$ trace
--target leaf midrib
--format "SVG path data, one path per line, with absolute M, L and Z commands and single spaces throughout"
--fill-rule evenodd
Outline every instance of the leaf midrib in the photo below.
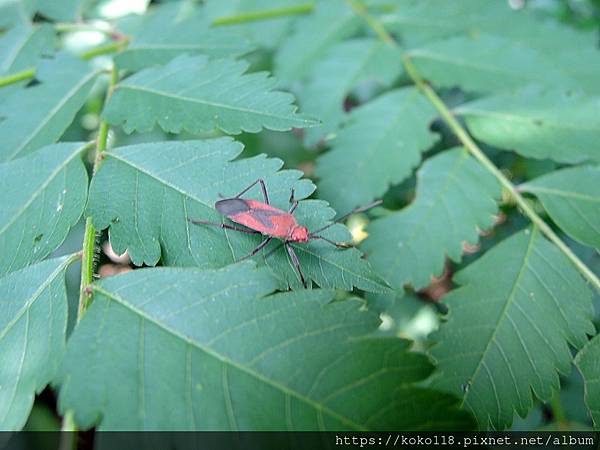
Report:
M 572 198 L 578 200 L 594 203 L 600 203 L 600 197 L 595 197 L 578 192 L 555 189 L 542 186 L 537 186 L 533 184 L 527 184 L 522 186 L 522 188 L 525 192 L 547 194 L 551 196 L 568 198 Z
M 177 338 L 183 341 L 225 364 L 230 366 L 278 390 L 287 395 L 295 398 L 307 404 L 318 412 L 324 412 L 333 418 L 361 431 L 368 431 L 368 429 L 350 419 L 345 417 L 323 405 L 317 403 L 312 399 L 305 396 L 301 393 L 291 389 L 286 386 L 236 362 L 225 356 L 218 353 L 214 350 L 200 343 L 159 321 L 134 305 L 128 302 L 122 297 L 106 290 L 98 285 L 94 285 L 93 290 L 122 305 L 135 314 Z
M 20 52 L 36 33 L 39 31 L 32 27 L 25 36 L 23 40 L 22 38 L 13 49 L 13 50 L 9 56 L 5 61 L 2 66 L 1 71 L 4 72 L 10 69 L 11 65 L 15 62 Z
M 542 115 L 533 115 L 529 116 L 499 111 L 493 111 L 467 107 L 465 108 L 460 107 L 455 109 L 458 114 L 469 117 L 476 117 L 478 116 L 483 117 L 487 116 L 493 118 L 497 118 L 510 121 L 525 123 L 543 128 L 555 128 L 561 130 L 569 130 L 595 132 L 600 132 L 600 126 L 579 126 L 575 123 L 555 122 Z M 535 123 L 539 120 L 544 121 L 540 126 Z
M 6 326 L 0 333 L 0 342 L 10 330 L 33 305 L 40 297 L 44 291 L 55 279 L 62 270 L 73 261 L 74 257 L 67 257 L 46 279 L 28 299 L 12 320 L 8 322 Z
M 515 298 L 517 289 L 524 274 L 530 256 L 533 250 L 535 238 L 537 234 L 537 228 L 533 227 L 530 231 L 530 239 L 526 251 L 525 251 L 519 272 L 516 277 L 506 302 L 499 315 L 496 325 L 490 337 L 487 341 L 486 345 L 472 374 L 469 378 L 471 382 L 476 378 L 481 368 L 484 364 L 484 361 L 492 343 L 496 341 L 496 335 L 500 327 L 500 323 L 507 317 L 507 311 L 512 304 Z M 473 390 L 469 389 L 464 392 L 464 396 L 461 400 L 461 407 L 466 403 L 469 393 Z
M 10 160 L 14 158 L 30 143 L 57 113 L 84 85 L 100 73 L 98 69 L 91 71 L 69 90 L 66 94 L 48 113 L 38 125 L 29 135 L 16 149 L 7 159 Z
M 267 112 L 255 110 L 248 108 L 239 106 L 229 105 L 192 97 L 185 97 L 164 91 L 149 88 L 137 85 L 131 85 L 123 84 L 117 89 L 126 90 L 139 91 L 184 102 L 200 104 L 205 106 L 219 108 L 241 113 L 252 114 L 259 116 L 295 123 L 300 123 L 304 124 L 311 123 L 311 121 L 293 116 L 289 117 L 277 115 Z

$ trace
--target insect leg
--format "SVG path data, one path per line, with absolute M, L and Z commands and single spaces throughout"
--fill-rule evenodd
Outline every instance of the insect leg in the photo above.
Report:
M 289 246 L 286 242 L 285 247 L 291 259 L 293 265 L 300 278 L 303 285 L 306 290 L 308 286 L 308 285 L 302 272 L 301 268 L 300 263 L 296 254 L 290 244 Z
M 310 235 L 312 237 L 318 233 L 323 231 L 340 222 L 341 222 L 353 214 L 364 212 L 381 204 L 383 200 L 377 200 L 361 207 L 358 207 L 345 214 L 331 223 L 311 232 Z
M 264 248 L 273 239 L 272 237 L 268 237 L 262 242 L 251 252 L 247 255 L 237 260 L 236 262 L 242 261 L 246 259 L 250 258 L 254 256 Z
M 263 179 L 258 179 L 250 185 L 235 196 L 234 198 L 239 198 L 257 184 L 260 184 L 261 190 L 266 204 L 270 204 L 267 192 L 265 183 Z
M 289 214 L 293 214 L 293 213 L 296 209 L 298 205 L 298 201 L 295 198 L 295 191 L 292 187 L 291 191 L 290 200 L 289 198 L 290 205 Z
M 213 222 L 188 218 L 191 223 L 199 225 L 206 225 L 213 226 L 225 229 L 229 229 L 235 231 L 237 231 L 249 234 L 260 234 L 260 232 L 254 230 L 246 229 L 219 222 Z
M 319 239 L 329 243 L 337 247 L 337 248 L 344 249 L 352 248 L 354 246 L 350 243 L 342 242 L 336 242 L 325 237 L 318 235 L 314 235 L 310 237 L 312 238 L 310 239 Z

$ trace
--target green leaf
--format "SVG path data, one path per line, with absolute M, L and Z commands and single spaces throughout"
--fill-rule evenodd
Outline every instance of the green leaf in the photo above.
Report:
M 0 164 L 0 235 L 0 275 L 16 270 L 44 258 L 61 245 L 70 229 L 80 218 L 85 206 L 87 194 L 87 173 L 80 156 L 85 145 L 78 143 L 61 143 L 45 147 L 29 156 L 6 163 Z
M 27 9 L 23 4 L 23 0 L 0 0 L 0 28 L 3 29 L 21 25 L 28 25 L 30 24 L 33 13 L 27 10 Z
M 600 162 L 600 150 L 597 145 L 600 140 L 600 119 L 596 113 L 600 105 L 600 99 L 579 93 L 534 87 L 530 87 L 509 93 L 496 95 L 459 106 L 455 111 L 464 116 L 470 131 L 478 139 L 495 146 L 515 151 L 525 156 L 541 159 L 548 158 L 561 162 L 576 163 L 589 159 Z
M 0 73 L 5 74 L 16 72 L 34 67 L 39 57 L 44 54 L 51 53 L 53 49 L 54 32 L 51 26 L 47 25 L 38 26 L 20 25 L 6 32 L 0 40 Z
M 353 110 L 333 141 L 333 148 L 323 156 L 319 158 L 316 173 L 320 179 L 319 186 L 319 195 L 329 201 L 339 211 L 348 211 L 357 206 L 364 204 L 384 194 L 391 184 L 399 183 L 409 176 L 420 160 L 421 152 L 430 147 L 436 140 L 436 135 L 429 131 L 429 125 L 437 115 L 432 105 L 414 88 L 405 88 L 389 92 Z
M 268 159 L 263 155 L 231 162 L 242 152 L 243 146 L 229 138 L 211 140 L 146 144 L 118 148 L 107 154 L 104 163 L 92 180 L 87 214 L 91 216 L 97 229 L 110 228 L 111 245 L 119 254 L 127 250 L 134 264 L 155 265 L 162 256 L 163 264 L 180 266 L 223 267 L 246 255 L 262 241 L 262 237 L 212 227 L 190 224 L 188 218 L 221 222 L 224 218 L 214 210 L 214 203 L 219 199 L 219 195 L 234 196 L 260 177 L 265 180 L 271 202 L 275 206 L 287 210 L 290 190 L 294 187 L 297 200 L 305 198 L 315 189 L 309 180 L 298 180 L 303 173 L 296 171 L 278 171 L 283 163 L 277 159 Z M 340 250 L 323 241 L 314 241 L 309 244 L 296 246 L 305 275 L 324 287 L 336 287 L 350 289 L 353 285 L 366 290 L 387 290 L 386 285 L 370 268 L 357 249 Z M 329 222 L 335 213 L 320 201 L 301 202 L 296 214 L 298 221 L 312 230 Z M 267 260 L 282 280 L 282 288 L 302 286 L 283 248 Z M 338 225 L 329 230 L 327 237 L 344 242 L 350 241 L 349 232 L 344 226 Z M 263 200 L 257 186 L 245 197 Z M 272 242 L 265 252 L 275 247 L 278 243 Z
M 527 229 L 503 241 L 453 278 L 460 287 L 443 298 L 450 311 L 447 322 L 435 337 L 438 343 L 431 350 L 441 372 L 433 386 L 462 396 L 464 407 L 475 415 L 481 428 L 492 427 L 496 429 L 506 428 L 512 423 L 514 411 L 523 417 L 532 408 L 532 391 L 543 401 L 549 400 L 553 392 L 559 389 L 558 372 L 568 375 L 572 358 L 569 345 L 579 348 L 587 342 L 586 334 L 593 334 L 591 292 L 577 271 L 565 256 L 535 230 Z
M 494 34 L 545 53 L 567 50 L 572 53 L 573 48 L 581 49 L 587 47 L 594 47 L 595 36 L 593 32 L 568 27 L 552 18 L 545 17 L 529 9 L 514 10 L 505 2 L 489 2 L 483 3 L 479 0 L 462 0 L 458 2 L 441 2 L 437 0 L 401 0 L 397 9 L 383 18 L 387 29 L 401 35 L 401 43 L 409 47 L 450 37 L 455 35 L 476 36 L 482 33 Z
M 600 249 L 600 168 L 587 166 L 564 169 L 545 175 L 521 186 L 523 191 L 532 193 L 538 197 L 553 220 L 568 234 L 581 243 Z
M 74 260 L 72 256 L 47 260 L 0 278 L 0 353 L 2 357 L 0 368 L 0 429 L 7 431 L 12 430 L 19 430 L 24 426 L 34 401 L 34 394 L 41 391 L 54 377 L 59 363 L 64 351 L 67 320 L 67 301 L 64 278 L 66 268 Z
M 0 145 L 0 162 L 4 162 L 27 154 L 40 147 L 56 142 L 73 120 L 77 112 L 83 105 L 94 83 L 98 71 L 93 69 L 86 63 L 66 54 L 60 54 L 55 59 L 44 62 L 38 70 L 36 77 L 40 80 L 40 84 L 13 92 L 4 101 L 0 102 L 0 134 L 2 138 Z
M 454 149 L 442 153 L 427 160 L 419 171 L 416 198 L 408 207 L 372 222 L 368 228 L 369 237 L 365 242 L 364 247 L 374 268 L 395 288 L 400 289 L 406 284 L 411 284 L 416 290 L 429 285 L 432 276 L 442 275 L 446 256 L 457 262 L 462 258 L 464 241 L 475 245 L 479 238 L 478 232 L 491 226 L 498 207 L 495 200 L 500 196 L 500 188 L 496 180 L 462 149 Z
M 345 41 L 333 47 L 325 59 L 317 64 L 311 74 L 311 78 L 306 88 L 297 95 L 304 111 L 322 120 L 322 125 L 306 132 L 306 138 L 308 145 L 315 145 L 320 138 L 334 131 L 344 118 L 344 99 L 360 81 L 373 80 L 384 86 L 390 85 L 402 72 L 401 54 L 396 47 L 382 42 L 376 39 L 366 38 Z
M 582 350 L 577 355 L 575 359 L 575 363 L 584 380 L 585 392 L 585 401 L 588 409 L 593 421 L 596 430 L 600 429 L 600 336 L 596 336 L 584 346 Z
M 252 50 L 252 46 L 240 34 L 224 28 L 216 29 L 209 29 L 205 17 L 198 12 L 186 15 L 182 15 L 182 7 L 179 2 L 159 6 L 154 12 L 143 17 L 140 27 L 140 32 L 135 35 L 125 51 L 116 55 L 115 60 L 119 68 L 131 70 L 136 70 L 155 65 L 162 65 L 183 53 L 191 55 L 203 55 L 222 58 L 239 56 Z
M 32 0 L 33 4 L 38 13 L 50 19 L 58 21 L 74 21 L 81 18 L 82 13 L 81 8 L 85 0 Z
M 122 125 L 126 132 L 151 130 L 157 122 L 162 129 L 168 132 L 178 133 L 184 130 L 195 134 L 211 131 L 217 128 L 229 134 L 238 134 L 243 131 L 257 132 L 264 128 L 281 131 L 316 125 L 315 121 L 297 114 L 291 94 L 272 90 L 276 82 L 264 72 L 244 74 L 248 67 L 247 62 L 228 60 L 210 60 L 201 56 L 191 57 L 184 55 L 175 59 L 165 66 L 145 69 L 119 83 L 103 113 L 104 118 L 113 125 Z
M 74 409 L 76 422 L 86 429 L 100 421 L 99 429 L 260 430 L 353 430 L 470 427 L 468 416 L 457 414 L 451 397 L 412 386 L 428 376 L 432 368 L 424 356 L 408 351 L 410 343 L 397 339 L 377 339 L 368 335 L 379 325 L 377 315 L 363 310 L 363 302 L 354 299 L 330 304 L 334 292 L 316 290 L 265 296 L 274 291 L 276 284 L 264 270 L 255 270 L 249 262 L 218 270 L 160 268 L 139 270 L 100 281 L 94 285 L 94 301 L 69 341 L 61 378 L 63 382 L 59 402 L 61 411 Z
M 275 74 L 282 84 L 288 85 L 305 77 L 313 67 L 314 63 L 324 57 L 331 46 L 345 38 L 353 35 L 360 29 L 361 20 L 347 3 L 341 0 L 333 0 L 325 2 L 318 2 L 313 14 L 297 21 L 295 30 L 281 45 L 275 57 Z
M 452 87 L 459 86 L 465 90 L 486 93 L 504 91 L 521 87 L 526 84 L 535 83 L 560 88 L 577 88 L 577 84 L 560 66 L 540 52 L 503 37 L 483 34 L 474 36 L 456 36 L 411 50 L 407 53 L 422 76 L 440 87 Z

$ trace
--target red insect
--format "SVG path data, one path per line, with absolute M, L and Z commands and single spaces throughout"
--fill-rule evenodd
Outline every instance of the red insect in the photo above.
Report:
M 299 260 L 290 243 L 306 243 L 314 239 L 323 240 L 339 248 L 348 248 L 353 245 L 346 243 L 338 243 L 318 234 L 355 213 L 363 212 L 380 204 L 379 200 L 362 207 L 356 208 L 333 222 L 312 232 L 305 227 L 299 224 L 293 214 L 298 205 L 298 201 L 294 198 L 294 189 L 291 190 L 290 203 L 290 209 L 286 211 L 270 206 L 266 187 L 263 179 L 258 179 L 234 197 L 220 200 L 215 203 L 215 209 L 230 220 L 248 228 L 242 228 L 224 223 L 220 223 L 201 220 L 189 219 L 193 224 L 209 225 L 250 234 L 260 234 L 266 237 L 253 251 L 238 261 L 253 257 L 270 243 L 273 238 L 279 239 L 283 242 L 264 257 L 267 257 L 282 246 L 286 248 L 294 267 L 300 278 L 304 287 L 309 287 L 302 272 Z M 240 197 L 257 184 L 259 185 L 265 202 L 249 199 L 244 199 Z

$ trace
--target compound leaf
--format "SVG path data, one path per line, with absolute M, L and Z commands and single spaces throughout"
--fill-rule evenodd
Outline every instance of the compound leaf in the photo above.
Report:
M 514 92 L 496 95 L 462 105 L 455 110 L 464 117 L 471 133 L 478 139 L 498 147 L 513 150 L 525 156 L 542 159 L 547 158 L 566 163 L 575 163 L 590 159 L 596 161 L 600 161 L 600 150 L 597 145 L 600 140 L 600 120 L 595 112 L 600 108 L 600 99 L 579 93 L 534 87 L 518 90 Z
M 432 368 L 424 356 L 408 351 L 410 343 L 397 339 L 380 339 L 368 336 L 378 325 L 378 315 L 364 310 L 362 302 L 354 299 L 330 303 L 335 293 L 319 290 L 269 295 L 277 285 L 265 269 L 257 270 L 248 262 L 218 270 L 162 268 L 144 269 L 102 280 L 94 284 L 94 301 L 69 341 L 61 377 L 60 410 L 74 409 L 76 422 L 86 428 L 100 422 L 99 429 L 257 430 L 384 429 L 470 427 L 468 416 L 456 412 L 451 397 L 412 386 L 428 376 Z
M 412 49 L 407 53 L 421 75 L 441 87 L 452 87 L 459 86 L 465 90 L 485 93 L 507 91 L 532 83 L 562 88 L 577 88 L 577 83 L 561 68 L 542 53 L 506 38 L 487 34 L 479 34 L 475 36 L 457 36 Z
M 250 43 L 239 34 L 223 28 L 217 29 L 210 29 L 203 16 L 197 12 L 182 16 L 182 7 L 180 3 L 171 3 L 160 6 L 152 13 L 142 17 L 139 33 L 136 33 L 124 52 L 118 54 L 115 58 L 117 64 L 121 69 L 136 70 L 151 66 L 164 64 L 183 53 L 191 55 L 204 55 L 215 58 L 234 57 L 247 53 L 253 49 Z
M 249 63 L 232 60 L 209 60 L 205 57 L 181 55 L 165 66 L 145 69 L 119 83 L 103 113 L 105 120 L 114 125 L 122 125 L 126 132 L 151 130 L 157 124 L 167 132 L 179 133 L 184 130 L 195 134 L 212 131 L 216 128 L 230 134 L 238 134 L 243 131 L 257 132 L 264 128 L 282 131 L 316 125 L 316 121 L 296 114 L 292 94 L 272 90 L 276 82 L 264 72 L 245 74 Z
M 316 64 L 306 88 L 297 95 L 304 111 L 318 118 L 323 122 L 321 126 L 306 131 L 307 145 L 315 145 L 320 138 L 335 130 L 345 116 L 344 107 L 344 100 L 350 92 L 360 81 L 373 80 L 383 85 L 390 85 L 402 72 L 401 55 L 397 48 L 375 39 L 367 38 L 361 39 L 348 40 L 333 47 L 325 59 Z
M 582 350 L 577 355 L 575 359 L 575 363 L 583 378 L 585 387 L 585 401 L 594 424 L 596 430 L 600 429 L 600 336 L 596 336 L 584 346 Z
M 427 160 L 419 171 L 416 199 L 407 207 L 370 223 L 368 229 L 369 237 L 365 242 L 364 247 L 374 268 L 395 288 L 400 289 L 407 283 L 419 290 L 429 284 L 432 276 L 439 276 L 443 271 L 446 255 L 455 261 L 460 261 L 463 251 L 463 243 L 476 244 L 479 238 L 478 231 L 490 227 L 498 208 L 495 199 L 500 196 L 500 188 L 496 180 L 462 149 L 452 149 Z
M 88 212 L 98 229 L 110 228 L 111 244 L 119 254 L 127 250 L 135 264 L 155 265 L 161 256 L 164 264 L 181 266 L 222 267 L 246 255 L 261 242 L 262 238 L 238 232 L 191 224 L 188 218 L 220 222 L 224 219 L 214 210 L 214 203 L 220 199 L 219 195 L 234 196 L 260 177 L 265 180 L 272 205 L 287 210 L 291 187 L 295 188 L 296 198 L 303 199 L 315 189 L 308 180 L 298 180 L 302 172 L 289 170 L 279 171 L 283 163 L 277 159 L 268 159 L 263 155 L 231 162 L 242 150 L 243 146 L 229 138 L 202 141 L 171 142 L 137 145 L 119 148 L 107 154 L 105 162 L 91 182 Z M 341 251 L 323 241 L 313 241 L 309 244 L 296 246 L 306 276 L 313 279 L 322 287 L 337 287 L 350 289 L 353 285 L 368 290 L 386 290 L 386 285 L 371 269 L 358 250 L 353 249 Z M 334 212 L 321 201 L 301 202 L 296 214 L 298 221 L 311 229 L 315 229 L 331 221 Z M 266 261 L 274 263 L 273 269 L 284 281 L 285 285 L 301 286 L 283 248 Z M 345 227 L 338 225 L 329 230 L 328 238 L 347 242 L 351 237 Z M 262 200 L 258 185 L 246 197 Z M 266 251 L 277 245 L 274 241 Z
M 532 408 L 532 390 L 540 400 L 548 400 L 559 387 L 558 373 L 569 374 L 572 357 L 568 344 L 580 349 L 587 341 L 586 334 L 593 334 L 591 292 L 575 268 L 559 250 L 543 238 L 536 229 L 527 229 L 512 236 L 494 247 L 474 263 L 454 276 L 454 280 L 460 287 L 443 298 L 450 310 L 447 323 L 442 325 L 435 339 L 439 342 L 431 350 L 441 374 L 432 385 L 461 396 L 464 406 L 475 415 L 481 428 L 492 427 L 496 429 L 506 428 L 512 423 L 514 411 L 523 416 Z
M 68 256 L 60 258 L 48 260 L 12 273 L 0 278 L 0 353 L 2 357 L 0 368 L 0 428 L 5 431 L 22 429 L 26 421 L 34 401 L 34 394 L 41 391 L 54 377 L 59 363 L 64 351 L 67 320 L 67 301 L 64 277 L 67 266 L 73 261 L 74 257 Z
M 16 270 L 46 257 L 62 243 L 71 227 L 78 221 L 84 209 L 87 195 L 87 173 L 80 156 L 85 144 L 77 143 L 60 143 L 45 147 L 31 155 L 6 163 L 0 164 L 0 230 L 0 275 Z
M 543 176 L 533 180 L 521 186 L 522 190 L 532 193 L 538 197 L 553 220 L 568 234 L 575 239 L 584 244 L 600 249 L 600 167 L 582 166 L 563 169 Z
M 337 42 L 356 33 L 361 25 L 361 20 L 347 3 L 341 0 L 330 1 L 317 3 L 315 10 L 310 16 L 297 21 L 295 31 L 282 43 L 275 57 L 275 74 L 282 84 L 287 85 L 306 76 L 312 68 L 315 62 L 324 57 L 329 48 Z
M 338 211 L 348 211 L 357 206 L 364 204 L 384 194 L 391 184 L 401 182 L 410 175 L 413 169 L 420 162 L 420 154 L 436 142 L 436 135 L 429 131 L 429 125 L 437 115 L 432 105 L 414 88 L 405 88 L 389 92 L 353 110 L 333 141 L 333 148 L 323 156 L 319 158 L 316 172 L 320 179 L 319 186 L 319 195 L 329 201 Z
M 38 70 L 36 76 L 40 80 L 39 84 L 13 92 L 0 103 L 0 125 L 0 162 L 4 162 L 29 153 L 38 148 L 56 142 L 73 120 L 77 112 L 83 105 L 99 72 L 86 63 L 66 54 L 59 54 L 55 59 L 45 60 Z

